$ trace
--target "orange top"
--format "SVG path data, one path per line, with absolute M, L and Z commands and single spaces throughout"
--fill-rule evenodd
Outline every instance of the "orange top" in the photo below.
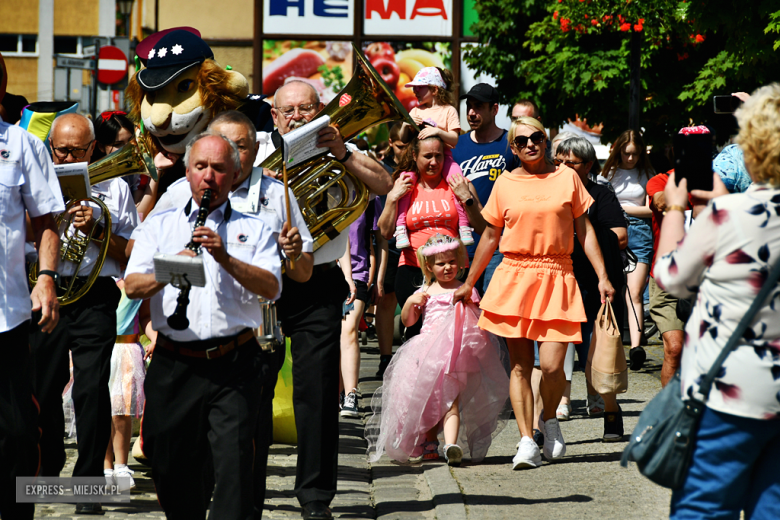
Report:
M 505 227 L 500 243 L 500 252 L 537 256 L 560 255 L 569 255 L 573 252 L 574 240 L 574 219 L 585 213 L 593 201 L 576 173 L 562 164 L 554 173 L 535 175 L 524 175 L 508 172 L 498 178 L 487 203 L 483 208 L 482 215 L 489 224 L 499 227 Z
M 448 132 L 454 131 L 460 135 L 460 121 L 456 109 L 451 105 L 441 105 L 428 108 L 413 107 L 410 113 L 411 116 L 418 116 L 423 119 L 431 119 L 437 124 L 437 128 L 440 128 Z
M 402 249 L 399 265 L 406 265 L 419 266 L 416 255 L 417 249 L 425 244 L 429 238 L 439 233 L 458 238 L 458 215 L 454 205 L 453 194 L 446 181 L 442 179 L 435 189 L 428 191 L 424 189 L 421 182 L 417 183 L 409 194 L 410 200 L 406 221 L 411 247 Z

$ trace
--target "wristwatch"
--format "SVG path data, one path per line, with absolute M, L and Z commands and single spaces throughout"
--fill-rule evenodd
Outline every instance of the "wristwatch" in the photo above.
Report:
M 683 213 L 687 212 L 686 211 L 686 208 L 680 205 L 669 205 L 663 213 L 663 215 L 665 215 L 671 211 L 679 211 Z
M 344 163 L 351 157 L 353 152 L 348 148 L 347 147 L 346 152 L 342 159 L 338 159 L 339 162 Z
M 46 275 L 50 276 L 53 280 L 55 284 L 55 286 L 59 286 L 60 278 L 60 276 L 58 272 L 51 270 L 40 270 L 38 273 L 38 278 L 42 275 Z
M 473 197 L 469 197 L 465 202 L 466 207 L 467 206 L 471 206 L 474 204 L 474 200 Z

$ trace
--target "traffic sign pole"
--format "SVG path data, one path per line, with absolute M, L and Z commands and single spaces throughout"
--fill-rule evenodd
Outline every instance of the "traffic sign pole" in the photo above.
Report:
M 95 56 L 92 83 L 92 115 L 93 125 L 97 120 L 98 106 L 98 101 L 97 97 L 98 93 L 98 64 L 99 60 L 98 58 L 100 50 L 102 46 L 102 40 L 98 39 L 95 39 Z

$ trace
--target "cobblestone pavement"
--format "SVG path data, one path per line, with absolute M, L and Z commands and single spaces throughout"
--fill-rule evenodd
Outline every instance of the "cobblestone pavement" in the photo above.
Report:
M 470 518 L 476 520 L 527 517 L 578 518 L 660 518 L 668 516 L 669 492 L 645 480 L 635 468 L 622 469 L 618 462 L 625 443 L 602 444 L 603 420 L 589 418 L 584 413 L 584 373 L 575 371 L 572 394 L 574 411 L 572 420 L 561 425 L 567 444 L 567 455 L 562 461 L 533 470 L 511 471 L 510 463 L 520 436 L 513 421 L 496 437 L 485 461 L 477 466 L 466 462 L 461 468 L 449 468 L 441 462 L 412 466 L 396 465 L 384 456 L 377 464 L 369 465 L 366 458 L 363 425 L 369 414 L 371 394 L 382 383 L 374 377 L 378 364 L 378 350 L 374 341 L 363 347 L 360 385 L 362 418 L 341 419 L 338 492 L 332 504 L 334 517 L 348 519 L 413 520 L 458 520 Z M 300 507 L 292 492 L 295 478 L 296 455 L 295 446 L 273 445 L 270 449 L 265 519 L 300 519 Z M 626 435 L 630 433 L 646 403 L 660 390 L 659 374 L 663 351 L 652 340 L 645 369 L 629 374 L 629 390 L 618 399 L 624 411 Z M 107 505 L 105 519 L 163 519 L 164 515 L 157 501 L 148 468 L 131 458 L 130 466 L 135 472 L 136 487 L 129 504 Z M 38 504 L 35 518 L 90 518 L 75 515 L 73 504 Z M 67 464 L 62 475 L 70 477 L 76 457 L 75 443 L 67 443 Z

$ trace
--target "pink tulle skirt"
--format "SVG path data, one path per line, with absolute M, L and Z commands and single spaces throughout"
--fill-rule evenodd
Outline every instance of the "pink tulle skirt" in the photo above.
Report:
M 144 350 L 140 343 L 116 343 L 112 352 L 109 385 L 112 415 L 124 415 L 138 417 L 142 415 L 145 401 L 143 386 L 145 375 L 145 366 L 143 358 Z
M 508 354 L 496 336 L 482 330 L 477 325 L 479 310 L 473 305 L 456 304 L 433 328 L 423 327 L 423 331 L 400 347 L 385 372 L 383 386 L 376 391 L 372 399 L 373 414 L 365 427 L 369 459 L 374 463 L 385 453 L 394 460 L 406 462 L 425 439 L 426 432 L 437 426 L 441 433 L 441 421 L 455 400 L 459 397 L 460 426 L 458 441 L 466 458 L 479 463 L 485 456 L 493 438 L 504 428 L 508 414 L 509 371 Z

